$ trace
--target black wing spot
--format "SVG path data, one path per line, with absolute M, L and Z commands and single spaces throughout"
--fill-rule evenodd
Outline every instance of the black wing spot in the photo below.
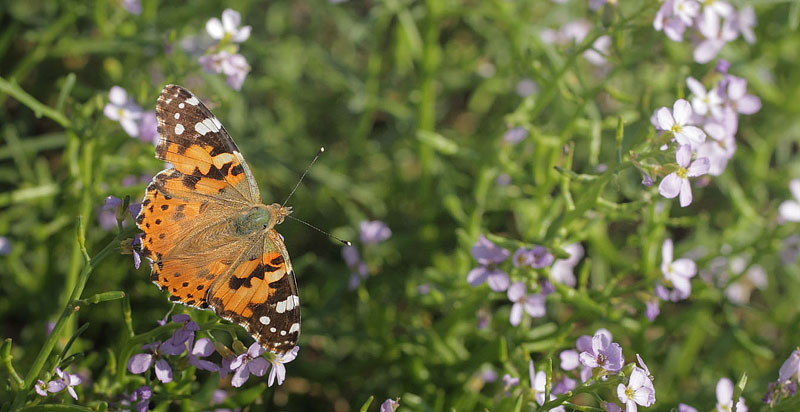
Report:
M 193 190 L 196 189 L 196 185 L 197 183 L 201 178 L 200 176 L 186 175 L 184 175 L 182 179 L 182 184 L 188 188 Z
M 276 266 L 282 264 L 284 261 L 284 259 L 282 255 L 280 255 L 270 261 L 271 265 L 275 265 Z
M 159 235 L 159 239 L 163 239 L 165 238 L 165 234 L 164 233 L 160 233 Z M 147 239 L 151 241 L 149 242 L 152 243 L 152 239 Z
M 240 174 L 244 173 L 243 167 L 240 165 L 235 165 L 231 170 L 231 175 L 236 176 Z
M 166 210 L 170 207 L 166 204 L 165 204 L 161 206 L 161 210 L 165 211 Z
M 182 285 L 184 287 L 188 287 L 189 283 L 187 282 L 183 282 Z

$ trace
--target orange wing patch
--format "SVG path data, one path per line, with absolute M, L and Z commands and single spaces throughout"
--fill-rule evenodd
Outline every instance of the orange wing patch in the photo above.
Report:
M 219 279 L 212 287 L 208 297 L 209 304 L 221 317 L 243 325 L 265 348 L 278 353 L 283 353 L 293 348 L 299 336 L 300 328 L 299 299 L 291 267 L 286 260 L 280 248 L 274 248 L 267 239 L 266 251 L 259 258 L 244 262 L 233 270 L 230 275 Z

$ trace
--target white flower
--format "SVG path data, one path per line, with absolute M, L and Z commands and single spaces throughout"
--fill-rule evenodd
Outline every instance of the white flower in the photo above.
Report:
M 700 116 L 704 116 L 710 113 L 712 117 L 717 118 L 722 117 L 722 106 L 723 100 L 718 91 L 715 88 L 707 92 L 702 83 L 692 77 L 688 77 L 686 82 L 693 95 L 691 102 L 694 112 Z
M 564 247 L 564 250 L 570 255 L 568 259 L 559 259 L 554 262 L 550 271 L 552 279 L 557 282 L 570 286 L 575 286 L 576 281 L 573 270 L 583 256 L 584 250 L 580 243 L 574 243 Z
M 726 378 L 721 378 L 716 385 L 716 393 L 717 401 L 716 408 L 718 412 L 729 412 L 732 410 L 733 402 L 734 385 L 730 379 Z M 748 412 L 748 409 L 742 397 L 740 397 L 737 403 L 737 412 Z
M 206 29 L 208 33 L 213 39 L 220 40 L 226 37 L 236 43 L 241 43 L 249 38 L 251 30 L 251 26 L 246 26 L 239 28 L 241 21 L 241 17 L 240 13 L 232 9 L 228 8 L 223 11 L 222 16 L 222 20 L 215 18 L 210 19 L 206 24 Z
M 276 354 L 275 360 L 271 361 L 272 365 L 268 380 L 268 386 L 272 386 L 277 378 L 277 385 L 281 385 L 285 379 L 286 371 L 284 364 L 293 361 L 296 357 L 299 350 L 299 346 L 295 346 L 292 350 L 283 354 Z
M 790 191 L 794 199 L 785 201 L 779 206 L 779 214 L 785 221 L 796 222 L 800 222 L 800 179 L 794 179 L 790 181 L 789 186 Z
M 652 404 L 650 401 L 652 391 L 645 383 L 650 381 L 647 375 L 640 367 L 634 367 L 627 386 L 621 383 L 617 386 L 617 394 L 620 401 L 626 405 L 626 412 L 637 412 L 637 404 L 643 406 L 648 407 Z
M 663 130 L 672 132 L 677 142 L 681 145 L 699 145 L 705 141 L 706 135 L 702 130 L 695 126 L 687 125 L 693 113 L 691 105 L 689 102 L 683 99 L 679 99 L 674 103 L 672 113 L 668 108 L 664 107 L 660 108 L 656 113 L 658 125 Z
M 692 153 L 689 145 L 681 145 L 676 152 L 676 158 L 679 168 L 676 172 L 672 172 L 663 179 L 660 184 L 658 190 L 661 195 L 667 198 L 673 198 L 680 195 L 680 203 L 681 207 L 685 207 L 691 204 L 693 198 L 688 177 L 695 177 L 703 175 L 707 173 L 710 166 L 709 158 L 699 158 L 690 164 Z
M 121 87 L 117 86 L 113 86 L 109 93 L 109 101 L 104 108 L 104 115 L 112 120 L 118 121 L 125 131 L 132 137 L 138 137 L 140 133 L 140 120 L 143 115 L 143 109 L 137 105 L 133 100 L 129 98 L 126 91 Z
M 700 9 L 700 5 L 694 0 L 674 0 L 673 7 L 673 14 L 679 18 L 683 23 L 689 26 L 693 25 L 693 20 L 698 14 Z

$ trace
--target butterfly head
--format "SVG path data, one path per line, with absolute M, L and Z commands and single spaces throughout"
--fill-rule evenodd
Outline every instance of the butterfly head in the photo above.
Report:
M 266 207 L 268 208 L 274 220 L 273 226 L 282 223 L 286 217 L 290 215 L 292 211 L 292 208 L 283 206 L 277 203 L 274 203 Z

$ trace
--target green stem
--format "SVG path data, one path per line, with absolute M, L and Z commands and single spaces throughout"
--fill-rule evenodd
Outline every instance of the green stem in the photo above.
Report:
M 427 13 L 424 34 L 424 42 L 423 59 L 421 63 L 421 80 L 419 88 L 420 96 L 420 102 L 418 108 L 418 116 L 417 131 L 435 131 L 435 108 L 436 96 L 434 80 L 434 75 L 438 67 L 440 58 L 439 33 L 439 10 L 441 6 L 437 0 L 428 0 L 425 2 Z M 431 191 L 431 178 L 433 163 L 433 148 L 419 139 L 418 144 L 418 154 L 421 170 L 420 188 L 418 192 L 421 197 L 421 204 L 427 204 Z
M 66 324 L 71 315 L 80 309 L 73 306 L 73 302 L 79 299 L 85 286 L 89 276 L 98 263 L 104 259 L 112 252 L 118 249 L 121 241 L 127 237 L 131 237 L 133 233 L 133 229 L 122 232 L 118 235 L 98 253 L 94 257 L 89 259 L 80 274 L 77 282 L 71 293 L 70 298 L 61 313 L 52 332 L 48 337 L 34 361 L 25 378 L 23 387 L 17 394 L 10 410 L 13 411 L 19 409 L 24 402 L 28 393 L 32 387 L 52 351 Z M 81 222 L 78 227 L 82 227 Z M 83 237 L 79 234 L 79 239 Z
M 44 116 L 49 118 L 56 122 L 64 128 L 69 128 L 71 122 L 61 113 L 45 105 L 29 94 L 13 81 L 9 81 L 0 76 L 0 92 L 7 93 L 24 105 L 33 110 L 37 118 Z

